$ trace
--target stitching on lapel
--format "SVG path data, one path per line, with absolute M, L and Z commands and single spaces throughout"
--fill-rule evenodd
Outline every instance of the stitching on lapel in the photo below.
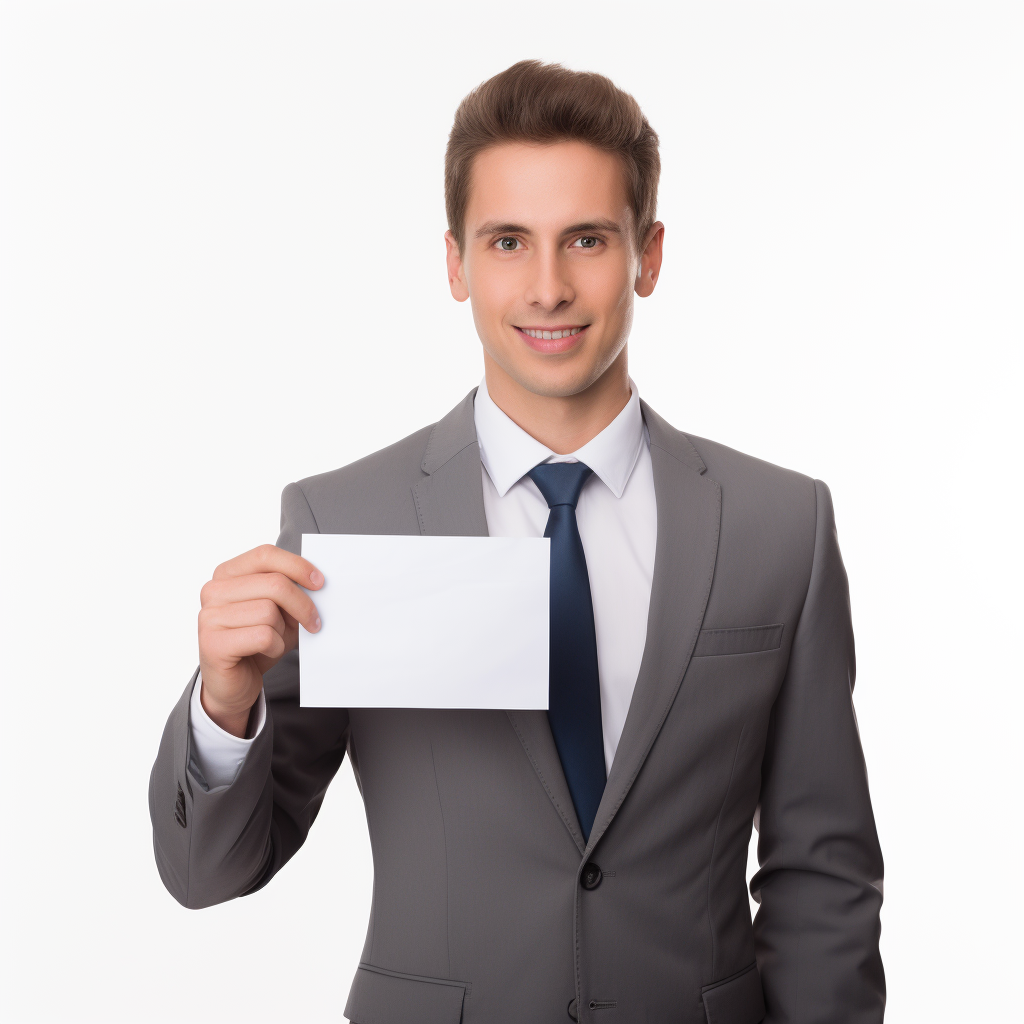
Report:
M 525 737 L 510 712 L 505 712 L 515 731 L 535 771 L 552 803 L 556 807 L 576 845 L 583 852 L 586 847 L 581 834 L 577 832 L 563 807 L 549 785 L 547 780 Z
M 431 454 L 431 443 L 433 439 L 433 431 L 430 440 L 428 440 L 428 447 L 421 466 L 422 471 L 426 473 L 430 476 L 437 472 L 469 447 L 478 443 L 478 439 L 474 438 L 461 448 L 435 467 L 433 470 L 427 470 L 423 467 L 429 463 Z
M 414 499 L 421 536 L 426 536 L 426 526 L 420 496 L 420 485 L 424 481 L 420 481 L 420 483 L 411 488 L 412 494 Z

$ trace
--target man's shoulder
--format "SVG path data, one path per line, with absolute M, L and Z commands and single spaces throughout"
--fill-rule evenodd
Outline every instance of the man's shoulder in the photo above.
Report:
M 805 591 L 815 551 L 821 496 L 828 500 L 828 488 L 811 477 L 695 435 L 683 434 L 694 454 L 701 476 L 718 486 L 720 499 L 719 538 L 714 583 L 718 594 L 741 595 L 750 608 L 774 607 L 779 595 Z M 730 605 L 732 618 L 755 613 L 751 610 L 740 611 Z
M 660 447 L 677 460 L 716 484 L 720 490 L 720 535 L 725 548 L 738 555 L 741 561 L 767 561 L 780 566 L 805 561 L 806 552 L 813 551 L 820 489 L 827 495 L 827 489 L 809 476 L 768 462 L 709 439 L 677 430 L 647 406 L 645 412 L 652 446 Z
M 795 560 L 802 563 L 814 548 L 820 494 L 828 494 L 827 488 L 810 476 L 772 463 L 702 437 L 686 434 L 688 439 L 706 466 L 706 475 L 720 485 L 722 502 L 721 523 L 723 535 L 748 553 L 745 557 L 774 560 L 787 565 Z
M 291 501 L 308 504 L 320 532 L 384 534 L 419 533 L 413 491 L 417 484 L 475 441 L 474 408 L 475 387 L 451 410 L 439 420 L 376 452 L 338 469 L 301 480 L 285 489 L 283 508 Z
M 814 493 L 814 480 L 809 476 L 771 463 L 712 440 L 682 431 L 673 426 L 645 404 L 644 412 L 652 445 L 663 448 L 676 459 L 719 483 L 725 494 L 760 496 L 777 495 L 780 499 L 803 502 Z
M 425 475 L 422 466 L 430 436 L 435 424 L 431 424 L 394 443 L 341 468 L 305 478 L 288 487 L 300 490 L 321 532 L 357 532 L 361 533 L 414 532 L 416 524 L 411 491 Z
M 685 434 L 687 438 L 706 466 L 708 474 L 724 486 L 757 492 L 762 490 L 781 491 L 795 497 L 813 492 L 814 480 L 811 476 L 770 462 L 730 447 L 724 444 L 691 434 Z
M 323 491 L 334 491 L 355 486 L 372 486 L 386 479 L 398 479 L 404 484 L 417 482 L 423 476 L 422 463 L 429 438 L 435 424 L 430 424 L 400 440 L 353 462 L 336 469 L 302 479 L 297 484 L 308 494 L 316 494 Z

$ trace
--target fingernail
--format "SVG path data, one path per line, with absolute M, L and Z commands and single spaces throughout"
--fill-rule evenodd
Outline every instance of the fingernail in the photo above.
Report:
M 311 632 L 318 632 L 321 627 L 321 618 L 317 617 L 313 625 Z
M 314 587 L 320 588 L 324 581 L 324 577 L 319 571 L 314 569 L 310 574 L 310 580 Z

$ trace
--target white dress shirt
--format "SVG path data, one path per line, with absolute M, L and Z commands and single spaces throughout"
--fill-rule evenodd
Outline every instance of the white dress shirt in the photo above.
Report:
M 588 567 L 595 620 L 606 769 L 610 770 L 626 718 L 644 650 L 655 559 L 657 516 L 652 464 L 636 386 L 631 380 L 631 397 L 621 413 L 600 433 L 572 455 L 557 455 L 514 423 L 492 400 L 483 381 L 475 397 L 474 418 L 480 448 L 484 506 L 490 536 L 542 537 L 550 509 L 528 473 L 538 463 L 582 461 L 593 470 L 582 490 L 575 512 Z M 211 789 L 231 784 L 266 719 L 265 700 L 261 691 L 252 739 L 240 739 L 219 728 L 206 714 L 200 700 L 201 678 L 194 689 L 191 704 L 192 753 Z
M 251 738 L 239 738 L 218 726 L 207 714 L 201 703 L 201 672 L 193 689 L 190 706 L 191 757 L 195 760 L 211 791 L 231 784 L 241 767 L 254 740 L 262 730 L 266 719 L 266 701 L 262 689 L 257 701 L 255 722 L 250 715 L 250 728 Z
M 483 497 L 489 533 L 493 536 L 543 536 L 549 513 L 548 505 L 528 473 L 538 463 L 581 461 L 594 471 L 583 487 L 575 512 L 586 559 L 594 611 L 600 685 L 605 761 L 610 770 L 626 718 L 644 650 L 656 549 L 657 515 L 652 464 L 636 386 L 630 381 L 631 397 L 619 415 L 593 439 L 570 456 L 556 455 L 515 423 L 491 400 L 484 381 L 477 392 L 474 413 L 483 471 Z

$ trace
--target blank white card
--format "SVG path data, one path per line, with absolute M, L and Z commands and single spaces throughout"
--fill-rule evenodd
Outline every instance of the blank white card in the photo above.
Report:
M 323 589 L 310 592 L 322 619 L 321 631 L 312 635 L 300 627 L 300 705 L 306 707 L 534 709 L 548 708 L 549 540 L 541 538 L 444 537 L 303 534 L 302 554 L 326 576 Z

